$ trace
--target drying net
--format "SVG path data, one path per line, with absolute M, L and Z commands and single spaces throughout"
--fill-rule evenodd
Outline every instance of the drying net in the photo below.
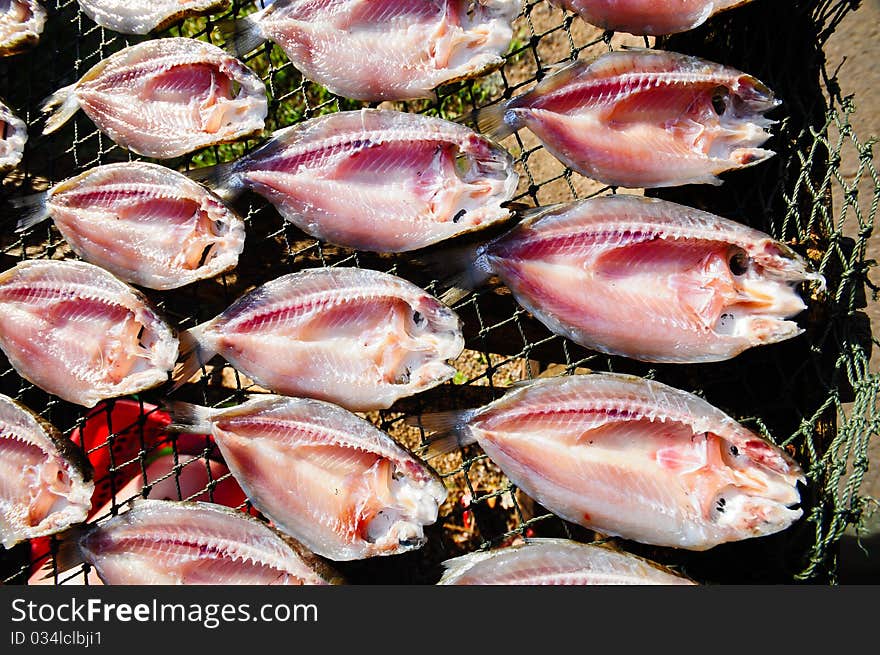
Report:
M 426 412 L 478 406 L 497 398 L 516 380 L 590 370 L 620 371 L 653 378 L 700 395 L 793 454 L 806 470 L 809 484 L 802 492 L 804 518 L 783 533 L 694 553 L 618 541 L 622 548 L 658 561 L 706 583 L 835 583 L 838 543 L 847 527 L 859 527 L 874 502 L 859 491 L 868 465 L 867 442 L 878 431 L 877 396 L 880 377 L 868 367 L 874 339 L 863 307 L 873 299 L 866 248 L 880 198 L 880 179 L 872 161 L 872 142 L 854 133 L 849 122 L 859 98 L 842 97 L 834 72 L 826 66 L 821 46 L 857 2 L 760 0 L 717 17 L 697 30 L 656 41 L 602 32 L 544 1 L 527 0 L 515 24 L 515 38 L 503 68 L 478 80 L 441 87 L 436 100 L 395 104 L 396 108 L 461 120 L 473 110 L 528 89 L 555 64 L 627 45 L 659 47 L 699 56 L 744 70 L 768 84 L 783 101 L 769 146 L 778 156 L 753 168 L 727 174 L 721 187 L 686 187 L 649 193 L 746 223 L 788 243 L 826 276 L 829 287 L 798 320 L 807 332 L 796 339 L 747 352 L 727 362 L 690 366 L 649 365 L 588 351 L 552 333 L 520 307 L 502 285 L 480 290 L 455 305 L 465 325 L 466 343 L 454 380 L 366 417 L 413 450 L 424 444 L 424 434 L 403 419 Z M 251 510 L 221 466 L 218 451 L 209 438 L 165 434 L 161 388 L 85 410 L 49 395 L 20 378 L 0 354 L 0 391 L 36 411 L 81 446 L 97 469 L 96 512 L 90 520 L 100 520 L 136 496 L 212 500 Z M 31 193 L 97 165 L 136 158 L 102 135 L 82 112 L 57 133 L 42 138 L 38 102 L 114 52 L 140 40 L 94 26 L 74 0 L 44 2 L 50 16 L 37 49 L 0 61 L 0 96 L 28 123 L 31 137 L 22 164 L 3 178 L 2 200 Z M 432 461 L 450 491 L 424 548 L 403 555 L 338 564 L 352 583 L 434 583 L 443 559 L 536 536 L 562 536 L 589 542 L 603 536 L 564 522 L 518 491 L 476 445 Z M 283 274 L 314 266 L 353 265 L 393 272 L 438 293 L 437 274 L 406 255 L 382 256 L 330 247 L 302 234 L 256 194 L 247 194 L 234 206 L 247 222 L 247 244 L 236 271 L 174 291 L 147 293 L 172 324 L 182 330 L 215 316 L 245 291 Z M 325 113 L 362 107 L 302 78 L 277 45 L 266 44 L 242 59 L 266 81 L 270 99 L 267 132 Z M 615 191 L 567 170 L 525 132 L 502 142 L 516 158 L 521 180 L 516 202 L 541 205 Z M 15 585 L 36 581 L 41 566 L 49 584 L 84 584 L 96 579 L 87 567 L 60 572 L 56 566 L 57 539 L 48 538 L 0 552 L 0 582 Z M 214 406 L 244 401 L 254 383 L 222 361 L 213 360 L 200 380 L 175 391 L 173 398 Z M 0 270 L 25 259 L 74 257 L 50 221 L 17 235 L 7 223 L 0 234 Z M 154 36 L 190 36 L 221 44 L 218 21 L 253 12 L 253 3 L 236 2 L 227 15 L 187 20 Z M 259 144 L 260 140 L 210 148 L 164 164 L 184 170 L 234 159 Z M 4 202 L 4 220 L 16 219 Z

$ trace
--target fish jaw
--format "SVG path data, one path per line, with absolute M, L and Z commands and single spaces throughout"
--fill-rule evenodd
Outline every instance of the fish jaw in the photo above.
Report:
M 47 16 L 45 9 L 35 0 L 11 0 L 6 3 L 6 10 L 0 17 L 0 56 L 8 56 L 17 54 L 28 49 L 37 43 L 43 30 Z
M 21 160 L 28 137 L 26 124 L 19 118 L 5 105 L 0 102 L 0 126 L 3 136 L 0 140 L 0 171 L 16 166 Z

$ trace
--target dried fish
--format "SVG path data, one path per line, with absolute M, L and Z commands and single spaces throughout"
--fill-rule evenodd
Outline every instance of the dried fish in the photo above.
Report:
M 721 185 L 720 173 L 759 164 L 774 155 L 773 151 L 760 148 L 771 136 L 766 129 L 774 123 L 762 115 L 780 104 L 768 87 L 753 77 L 735 69 L 690 56 L 660 50 L 630 49 L 610 52 L 591 60 L 579 60 L 547 76 L 532 91 L 478 111 L 475 117 L 482 131 L 499 139 L 527 126 L 553 155 L 572 170 L 609 185 L 637 188 L 665 187 L 700 183 Z
M 501 206 L 514 195 L 518 180 L 510 154 L 467 127 L 437 118 L 391 110 L 365 109 L 322 116 L 277 132 L 272 140 L 256 151 L 231 163 L 205 170 L 197 169 L 194 174 L 200 179 L 208 178 L 220 195 L 228 199 L 249 188 L 269 199 L 284 217 L 311 236 L 344 246 L 378 252 L 401 252 L 416 249 L 508 219 L 512 213 Z
M 563 539 L 531 538 L 525 543 L 493 550 L 470 553 L 444 562 L 444 573 L 437 585 L 447 585 L 694 585 L 693 581 L 646 559 L 604 545 L 584 543 Z
M 692 363 L 727 360 L 752 347 L 781 341 L 801 334 L 803 330 L 792 318 L 807 307 L 795 288 L 803 282 L 815 283 L 821 292 L 825 285 L 823 275 L 810 271 L 807 263 L 786 245 L 761 232 L 719 216 L 662 200 L 619 194 L 541 208 L 509 232 L 466 254 L 467 269 L 442 298 L 448 303 L 497 274 L 521 304 L 552 331 L 594 350 L 649 362 Z
M 17 117 L 8 106 L 0 102 L 0 172 L 13 168 L 19 164 L 23 156 L 24 148 L 28 138 L 27 127 L 23 120 Z
M 93 565 L 104 585 L 319 585 L 342 582 L 340 576 L 300 545 L 276 532 L 269 526 L 243 512 L 212 503 L 137 499 L 128 510 L 89 527 L 63 544 L 58 567 L 66 570 L 83 562 Z
M 0 346 L 19 375 L 46 391 L 72 403 L 91 407 L 101 400 L 145 390 L 167 381 L 178 352 L 178 341 L 170 327 L 164 322 L 141 294 L 106 271 L 89 263 L 69 260 L 25 260 L 0 275 Z
M 46 12 L 40 3 L 33 0 L 3 0 L 0 4 L 0 56 L 8 56 L 20 53 L 36 45 L 43 30 L 47 17 Z
M 537 502 L 564 519 L 605 534 L 650 544 L 700 551 L 725 543 L 763 536 L 785 530 L 802 516 L 798 486 L 806 481 L 802 468 L 780 448 L 749 430 L 700 397 L 658 382 L 622 374 L 598 373 L 537 380 L 508 392 L 504 397 L 481 408 L 428 415 L 408 420 L 434 433 L 433 453 L 476 442 L 513 482 Z
M 422 547 L 425 543 L 424 526 L 436 522 L 439 506 L 446 499 L 446 489 L 436 473 L 387 435 L 369 422 L 336 405 L 311 399 L 268 396 L 255 398 L 237 407 L 214 409 L 181 403 L 169 403 L 173 430 L 212 434 L 235 479 L 239 482 L 253 505 L 280 529 L 298 540 L 315 553 L 337 561 L 398 554 Z
M 78 82 L 58 90 L 43 102 L 40 109 L 49 115 L 42 133 L 48 134 L 58 130 L 81 108 L 98 127 L 118 144 L 140 155 L 163 159 L 179 156 L 203 147 L 237 140 L 261 132 L 268 109 L 265 86 L 258 76 L 241 62 L 210 43 L 190 38 L 162 38 L 148 40 L 121 50 L 92 67 Z
M 58 533 L 75 524 L 85 521 L 90 508 L 94 486 L 91 467 L 78 449 L 49 423 L 22 405 L 0 393 L 0 542 L 7 549 L 24 540 Z
M 121 33 L 142 35 L 161 30 L 184 18 L 213 14 L 225 11 L 230 7 L 230 0 L 78 0 L 83 12 L 97 24 Z
M 174 289 L 199 280 L 211 278 L 235 267 L 244 246 L 245 230 L 243 221 L 214 194 L 177 171 L 155 164 L 143 162 L 127 162 L 96 167 L 54 186 L 46 192 L 14 201 L 18 207 L 27 209 L 17 226 L 20 232 L 50 217 L 76 254 L 85 260 L 108 270 L 123 280 L 153 289 Z
M 500 67 L 513 37 L 512 21 L 520 13 L 520 0 L 422 0 L 416 3 L 405 0 L 323 0 L 319 1 L 277 0 L 267 7 L 232 24 L 227 30 L 235 37 L 234 51 L 243 56 L 267 40 L 277 43 L 303 75 L 341 96 L 366 101 L 399 100 L 432 97 L 436 87 L 446 83 L 480 76 Z
M 453 311 L 415 285 L 399 277 L 372 270 L 340 267 L 309 269 L 277 278 L 247 293 L 216 318 L 181 333 L 181 361 L 173 376 L 179 384 L 185 382 L 218 352 L 244 374 L 275 393 L 328 400 L 356 412 L 387 408 L 400 398 L 429 389 L 453 377 L 455 370 L 446 361 L 458 357 L 464 346 L 460 319 Z

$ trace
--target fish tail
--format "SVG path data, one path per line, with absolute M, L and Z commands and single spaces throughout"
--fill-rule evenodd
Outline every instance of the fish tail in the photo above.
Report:
M 477 130 L 495 140 L 500 140 L 512 134 L 520 129 L 521 125 L 513 113 L 508 112 L 509 102 L 502 102 L 472 111 L 468 116 L 466 122 L 476 126 Z
M 15 232 L 23 232 L 40 223 L 49 217 L 48 204 L 48 192 L 43 192 L 12 199 L 9 202 L 14 208 L 22 211 L 22 214 L 18 220 L 16 225 Z
M 171 417 L 171 423 L 165 428 L 169 431 L 200 434 L 211 434 L 215 410 L 207 407 L 185 402 L 165 399 L 162 404 L 163 408 Z
M 40 105 L 40 111 L 44 114 L 49 114 L 43 130 L 44 135 L 49 134 L 57 130 L 65 124 L 80 108 L 79 102 L 74 92 L 77 84 L 73 83 L 56 91 L 44 100 Z
M 244 185 L 235 170 L 235 162 L 223 163 L 189 170 L 184 173 L 192 180 L 200 183 L 209 188 L 222 199 L 228 202 L 233 200 L 244 191 Z
M 422 428 L 426 432 L 427 449 L 423 456 L 428 459 L 454 451 L 460 447 L 478 442 L 468 424 L 476 413 L 476 409 L 465 409 L 425 414 L 413 417 L 409 417 L 405 420 L 406 424 Z
M 235 57 L 243 57 L 268 40 L 260 28 L 259 21 L 251 16 L 247 16 L 237 19 L 231 19 L 220 21 L 215 28 L 219 31 L 223 49 Z
M 49 558 L 45 564 L 40 568 L 40 579 L 46 580 L 64 572 L 78 567 L 87 561 L 79 545 L 82 539 L 96 529 L 96 525 L 83 523 L 72 526 L 53 537 L 57 544 L 57 550 L 53 558 Z
M 433 253 L 420 255 L 417 260 L 436 275 L 440 279 L 438 299 L 448 306 L 455 304 L 488 281 L 492 274 L 491 266 L 485 255 L 485 246 L 481 244 L 445 248 Z
M 203 335 L 205 329 L 210 325 L 211 321 L 194 327 L 179 334 L 179 359 L 172 375 L 174 385 L 171 391 L 175 391 L 188 381 L 203 368 L 206 363 L 215 355 L 215 351 L 206 346 Z

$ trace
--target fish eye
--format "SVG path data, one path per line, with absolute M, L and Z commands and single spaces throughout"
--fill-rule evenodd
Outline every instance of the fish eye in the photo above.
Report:
M 418 311 L 414 311 L 412 317 L 413 322 L 417 326 L 423 326 L 426 322 L 426 318 L 422 313 Z
M 749 256 L 743 251 L 739 250 L 730 256 L 728 263 L 731 273 L 735 276 L 740 276 L 745 274 L 749 269 Z
M 730 93 L 726 87 L 720 86 L 713 91 L 712 99 L 711 100 L 713 109 L 719 116 L 724 114 L 727 107 L 727 101 Z

